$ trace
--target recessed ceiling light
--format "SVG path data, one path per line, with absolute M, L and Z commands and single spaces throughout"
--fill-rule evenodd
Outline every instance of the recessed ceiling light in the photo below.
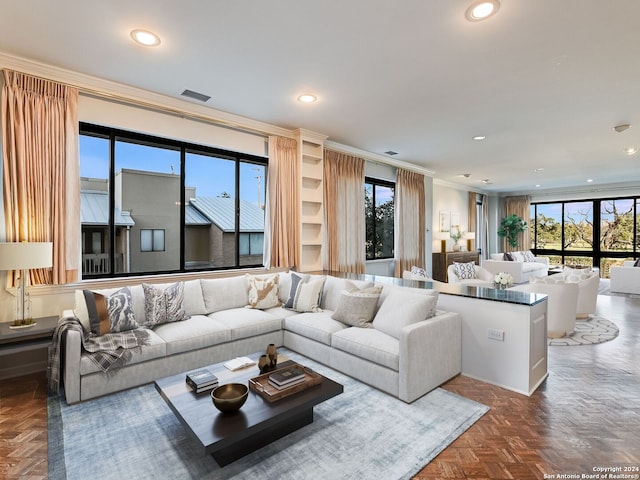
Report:
M 479 0 L 472 3 L 470 7 L 465 11 L 465 17 L 470 21 L 478 21 L 486 19 L 490 17 L 496 13 L 500 9 L 500 4 L 498 0 Z
M 302 102 L 303 103 L 312 103 L 316 101 L 317 99 L 318 98 L 314 95 L 310 94 L 303 94 L 298 97 L 298 101 Z
M 632 155 L 636 154 L 638 152 L 638 148 L 634 146 L 635 147 L 628 147 L 624 150 L 626 154 L 631 156 Z
M 540 188 L 542 186 L 540 184 L 536 184 L 535 186 L 536 188 Z
M 388 155 L 393 156 L 398 154 L 399 153 L 392 150 L 387 150 L 389 151 L 383 152 Z
M 625 131 L 630 128 L 631 125 L 629 124 L 621 124 L 613 127 L 615 132 L 620 133 L 624 131 Z
M 536 168 L 535 167 L 534 172 L 540 172 L 544 170 L 544 168 L 540 167 Z
M 586 181 L 587 183 L 591 183 L 595 180 L 591 179 L 587 179 Z
M 490 179 L 484 179 L 483 178 L 482 183 L 486 184 L 490 184 L 490 182 L 491 184 Z
M 147 46 L 158 46 L 161 42 L 160 38 L 152 32 L 140 29 L 135 29 L 130 34 L 133 40 L 140 44 Z
M 477 141 L 481 141 L 486 139 L 486 136 L 482 135 L 480 135 L 472 137 L 472 139 Z

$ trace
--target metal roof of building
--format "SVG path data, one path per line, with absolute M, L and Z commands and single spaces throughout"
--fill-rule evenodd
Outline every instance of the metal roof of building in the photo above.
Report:
M 108 192 L 100 191 L 90 191 L 86 190 L 80 192 L 81 202 L 81 207 L 80 216 L 82 225 L 108 225 L 109 221 L 109 203 Z M 136 224 L 128 212 L 122 212 L 116 206 L 115 213 L 115 224 L 118 226 L 132 226 Z
M 187 204 L 185 207 L 185 224 L 194 226 L 205 225 L 211 225 L 211 221 L 191 204 Z
M 231 198 L 215 197 L 198 197 L 191 199 L 190 204 L 225 232 L 231 232 L 235 231 L 235 199 Z M 264 210 L 253 203 L 244 200 L 240 200 L 240 232 L 260 232 L 264 231 Z

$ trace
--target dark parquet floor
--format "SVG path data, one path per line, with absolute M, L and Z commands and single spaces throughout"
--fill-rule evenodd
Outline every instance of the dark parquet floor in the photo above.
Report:
M 530 398 L 459 375 L 445 385 L 446 389 L 490 406 L 491 410 L 420 472 L 413 480 L 456 479 L 513 479 L 517 480 L 575 478 L 640 478 L 640 389 L 640 298 L 617 296 L 599 296 L 597 313 L 617 323 L 621 335 L 612 342 L 592 346 L 554 347 L 549 348 L 549 378 Z M 0 382 L 0 479 L 47 479 L 47 433 L 46 380 L 43 373 Z M 628 477 L 605 476 L 594 469 L 608 467 L 627 469 L 614 474 Z

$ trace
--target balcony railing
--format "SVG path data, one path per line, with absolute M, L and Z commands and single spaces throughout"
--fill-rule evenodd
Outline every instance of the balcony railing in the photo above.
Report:
M 83 254 L 83 269 L 82 271 L 84 275 L 91 275 L 104 274 L 109 273 L 109 255 L 105 253 L 103 254 Z

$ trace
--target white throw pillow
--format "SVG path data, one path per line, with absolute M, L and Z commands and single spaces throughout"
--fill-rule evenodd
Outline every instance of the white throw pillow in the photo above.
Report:
M 417 294 L 400 288 L 391 290 L 388 295 L 380 307 L 373 321 L 374 328 L 386 334 L 399 339 L 401 331 L 405 326 L 430 318 L 430 313 L 434 311 L 437 298 L 436 296 Z
M 425 269 L 417 266 L 412 266 L 411 269 L 411 273 L 413 278 L 416 279 L 430 279 L 431 277 L 426 273 Z
M 247 308 L 264 309 L 272 308 L 280 306 L 279 293 L 278 289 L 279 281 L 279 276 L 275 275 L 267 277 L 258 278 L 252 275 L 247 274 L 246 276 L 248 284 L 248 303 Z
M 319 312 L 323 310 L 319 306 L 321 302 L 323 289 L 325 281 L 325 277 L 310 277 L 305 280 L 301 280 L 299 281 L 293 298 L 287 301 L 287 305 L 292 305 L 286 308 L 299 312 Z
M 473 262 L 464 263 L 454 262 L 453 267 L 454 265 L 454 271 L 456 275 L 460 280 L 469 279 L 476 279 L 477 277 L 475 266 L 475 263 Z

